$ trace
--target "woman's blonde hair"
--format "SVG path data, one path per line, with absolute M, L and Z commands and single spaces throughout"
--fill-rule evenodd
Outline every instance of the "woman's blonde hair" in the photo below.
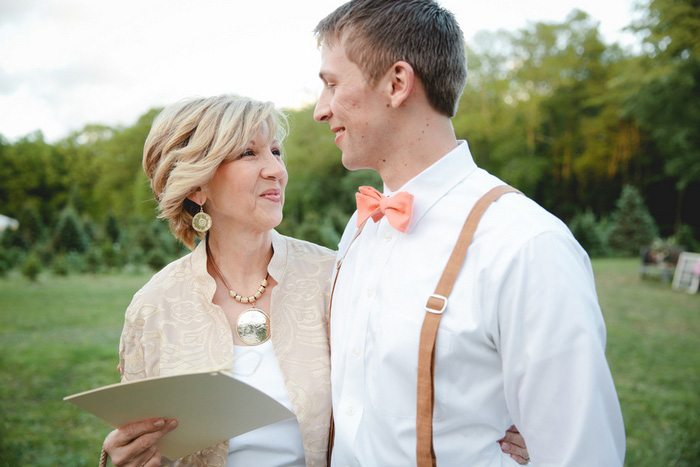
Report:
M 166 107 L 155 119 L 144 146 L 143 166 L 158 204 L 160 218 L 168 219 L 172 233 L 192 250 L 196 236 L 204 237 L 192 228 L 192 218 L 201 208 L 186 197 L 210 181 L 218 167 L 224 162 L 231 161 L 244 152 L 252 139 L 264 128 L 281 143 L 287 132 L 286 116 L 270 102 L 261 102 L 249 98 L 230 95 L 221 95 L 213 97 L 188 99 Z

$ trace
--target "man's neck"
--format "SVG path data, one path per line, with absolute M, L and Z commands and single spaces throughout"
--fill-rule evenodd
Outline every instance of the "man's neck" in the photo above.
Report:
M 430 116 L 422 119 L 414 121 L 412 125 L 404 125 L 400 134 L 396 139 L 397 143 L 393 149 L 392 154 L 376 168 L 386 186 L 393 191 L 397 190 L 410 180 L 450 152 L 458 145 L 450 119 L 441 116 L 439 117 Z

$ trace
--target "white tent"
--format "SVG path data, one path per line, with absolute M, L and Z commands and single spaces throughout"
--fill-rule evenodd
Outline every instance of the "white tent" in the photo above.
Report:
M 0 214 L 0 232 L 4 231 L 5 229 L 9 228 L 13 230 L 17 230 L 19 227 L 19 223 L 17 220 Z

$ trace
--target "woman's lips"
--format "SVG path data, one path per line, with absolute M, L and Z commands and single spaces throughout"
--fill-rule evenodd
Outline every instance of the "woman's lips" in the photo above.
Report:
M 267 190 L 260 194 L 260 197 L 274 202 L 279 202 L 281 199 L 281 191 L 276 189 L 269 189 L 271 190 Z

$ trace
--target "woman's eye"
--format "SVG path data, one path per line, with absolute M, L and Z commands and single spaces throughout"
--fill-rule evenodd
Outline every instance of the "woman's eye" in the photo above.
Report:
M 254 151 L 249 149 L 249 150 L 244 151 L 244 153 L 240 156 L 255 156 L 255 152 Z
M 272 152 L 273 155 L 277 156 L 281 156 L 281 150 L 279 149 L 273 149 Z

